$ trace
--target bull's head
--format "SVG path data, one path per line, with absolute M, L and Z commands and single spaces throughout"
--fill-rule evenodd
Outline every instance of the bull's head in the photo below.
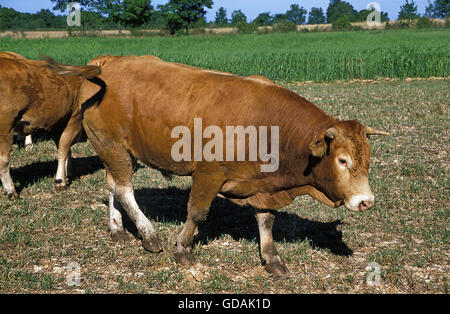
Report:
M 363 211 L 372 207 L 374 203 L 374 196 L 369 186 L 368 178 L 370 158 L 370 149 L 368 137 L 372 135 L 388 135 L 388 133 L 376 130 L 369 127 L 362 126 L 357 120 L 339 122 L 330 128 L 326 130 L 324 134 L 311 143 L 310 147 L 312 156 L 316 159 L 316 164 L 312 169 L 312 175 L 316 184 L 332 201 L 336 202 L 343 201 L 348 209 L 355 211 Z

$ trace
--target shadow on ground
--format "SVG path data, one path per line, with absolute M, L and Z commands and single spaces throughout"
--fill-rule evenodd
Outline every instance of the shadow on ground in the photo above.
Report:
M 57 164 L 57 160 L 51 161 L 37 162 L 18 168 L 11 168 L 11 175 L 14 182 L 19 193 L 25 188 L 33 184 L 43 178 L 52 177 L 56 176 Z M 97 156 L 88 156 L 90 157 L 72 158 L 72 166 L 73 172 L 69 180 L 72 181 L 82 176 L 91 174 L 103 168 L 103 164 Z
M 338 220 L 331 222 L 317 222 L 302 218 L 295 214 L 279 211 L 276 215 L 273 231 L 275 241 L 297 242 L 308 239 L 314 248 L 328 249 L 334 254 L 344 256 L 351 256 L 353 252 L 342 240 L 342 232 L 336 229 L 342 222 Z M 258 229 L 253 209 L 248 207 L 240 207 L 225 199 L 217 198 L 213 201 L 207 221 L 199 226 L 199 233 L 194 242 L 204 244 L 225 234 L 229 234 L 236 242 L 241 239 L 258 240 L 259 236 Z M 173 187 L 164 189 L 140 189 L 135 191 L 136 200 L 149 219 L 163 222 L 178 223 L 186 221 L 187 211 L 186 207 L 189 197 L 189 190 L 181 190 Z

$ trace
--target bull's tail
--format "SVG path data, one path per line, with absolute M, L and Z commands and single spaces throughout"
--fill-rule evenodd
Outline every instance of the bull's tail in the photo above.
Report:
M 87 79 L 91 79 L 101 74 L 102 71 L 100 66 L 94 65 L 76 66 L 64 64 L 56 62 L 53 58 L 46 56 L 43 57 L 48 67 L 56 73 L 62 76 L 79 76 Z

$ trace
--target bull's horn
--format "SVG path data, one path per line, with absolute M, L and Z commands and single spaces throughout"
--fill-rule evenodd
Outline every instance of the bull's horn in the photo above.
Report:
M 365 127 L 366 135 L 378 135 L 389 136 L 390 134 L 390 133 L 374 129 L 370 127 L 366 126 Z

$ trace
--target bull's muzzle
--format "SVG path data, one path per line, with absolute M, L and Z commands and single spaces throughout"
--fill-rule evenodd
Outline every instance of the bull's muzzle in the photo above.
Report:
M 369 209 L 374 205 L 374 201 L 372 200 L 365 200 L 360 203 L 359 208 L 360 211 L 364 211 Z
M 345 205 L 348 209 L 353 211 L 360 212 L 370 209 L 374 204 L 374 195 L 372 194 L 360 194 L 353 196 L 348 200 L 345 201 Z

